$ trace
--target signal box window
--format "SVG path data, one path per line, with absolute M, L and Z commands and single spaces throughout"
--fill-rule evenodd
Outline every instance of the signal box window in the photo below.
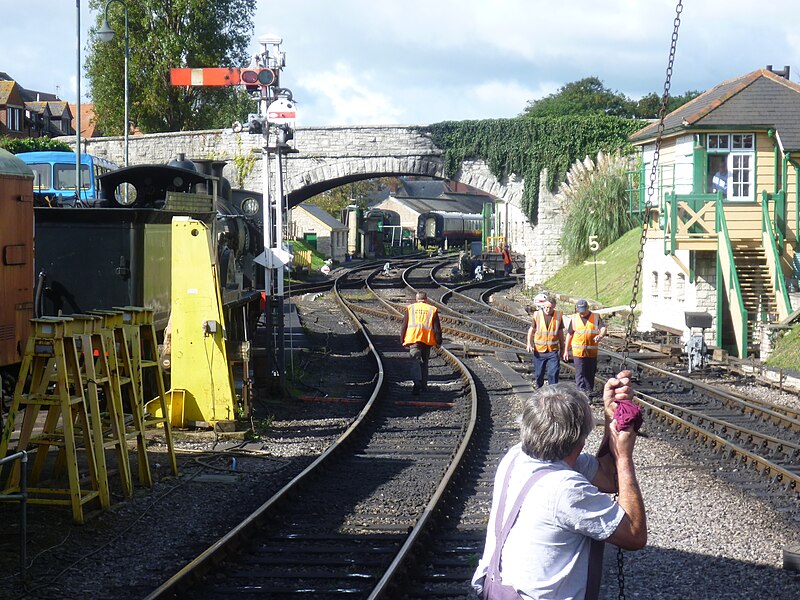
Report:
M 714 193 L 721 192 L 724 198 L 728 200 L 753 200 L 754 194 L 755 136 L 751 133 L 742 133 L 738 134 L 707 134 L 707 193 Z

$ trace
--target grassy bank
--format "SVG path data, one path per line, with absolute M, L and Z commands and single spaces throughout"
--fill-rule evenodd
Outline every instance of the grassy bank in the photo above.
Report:
M 800 371 L 800 324 L 795 324 L 790 331 L 785 334 L 777 343 L 773 353 L 766 362 L 769 366 L 780 368 L 786 368 Z
M 544 283 L 546 289 L 576 297 L 592 299 L 606 306 L 630 305 L 633 281 L 639 248 L 641 229 L 636 228 L 626 234 L 609 247 L 599 251 L 596 256 L 598 265 L 590 264 L 569 265 L 563 268 L 554 276 Z M 636 301 L 641 301 L 641 284 Z M 589 259 L 589 263 L 595 259 Z

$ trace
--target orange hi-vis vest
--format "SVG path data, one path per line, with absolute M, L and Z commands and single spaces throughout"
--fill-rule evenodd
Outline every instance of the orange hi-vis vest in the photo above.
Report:
M 423 343 L 429 346 L 436 346 L 436 339 L 433 328 L 433 321 L 434 317 L 437 313 L 437 308 L 429 304 L 422 302 L 416 302 L 407 307 L 408 313 L 408 325 L 404 337 L 403 346 L 407 346 L 416 343 Z
M 562 312 L 554 310 L 548 327 L 543 311 L 540 310 L 535 313 L 536 327 L 533 340 L 535 350 L 539 352 L 551 352 L 559 350 L 559 326 L 562 321 Z
M 591 312 L 585 323 L 579 313 L 575 313 L 571 318 L 571 323 L 574 334 L 572 340 L 572 350 L 573 356 L 581 358 L 588 357 L 597 357 L 598 353 L 598 346 L 594 339 L 600 332 L 596 322 L 597 320 L 596 314 Z

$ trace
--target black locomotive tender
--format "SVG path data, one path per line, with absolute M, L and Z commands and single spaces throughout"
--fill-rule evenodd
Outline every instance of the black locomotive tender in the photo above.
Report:
M 257 195 L 238 191 L 235 195 L 225 180 L 210 173 L 213 168 L 221 172 L 222 161 L 180 161 L 167 165 L 138 165 L 116 170 L 100 177 L 100 200 L 95 207 L 67 209 L 35 208 L 36 251 L 35 256 L 37 282 L 35 311 L 37 315 L 73 314 L 92 309 L 128 305 L 153 307 L 158 328 L 163 329 L 169 316 L 171 285 L 171 224 L 173 216 L 190 216 L 212 227 L 215 222 L 220 241 L 219 258 L 221 283 L 225 300 L 230 299 L 227 291 L 253 288 L 259 283 L 252 260 L 261 250 L 263 243 L 260 196 L 256 200 L 259 209 L 247 216 L 242 210 L 241 201 Z M 239 267 L 241 286 L 237 283 L 235 268 L 231 269 L 231 258 Z
M 27 230 L 35 236 L 35 287 L 26 302 L 32 309 L 25 319 L 16 319 L 15 329 L 26 329 L 29 316 L 67 315 L 120 306 L 148 306 L 153 307 L 157 330 L 163 330 L 169 318 L 171 298 L 171 223 L 173 216 L 189 216 L 215 228 L 218 241 L 218 263 L 229 341 L 253 326 L 258 315 L 264 279 L 263 270 L 252 261 L 263 249 L 263 226 L 261 194 L 244 190 L 233 190 L 222 176 L 223 161 L 187 161 L 181 157 L 167 165 L 137 165 L 112 171 L 100 178 L 100 200 L 90 206 L 53 208 L 39 203 L 33 196 L 34 227 Z M 24 337 L 7 331 L 5 337 L 17 339 L 13 351 L 3 354 L 0 369 L 4 371 L 7 394 L 9 379 L 24 350 Z M 14 227 L 14 219 L 5 222 L 4 228 Z

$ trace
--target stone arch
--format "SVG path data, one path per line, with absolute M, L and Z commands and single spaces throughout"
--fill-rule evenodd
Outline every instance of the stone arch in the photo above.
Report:
M 357 157 L 316 163 L 312 168 L 294 172 L 287 181 L 286 190 L 291 207 L 317 194 L 351 182 L 379 177 L 398 176 L 404 175 L 423 176 L 444 179 L 443 165 L 440 157 L 378 157 L 367 160 Z

